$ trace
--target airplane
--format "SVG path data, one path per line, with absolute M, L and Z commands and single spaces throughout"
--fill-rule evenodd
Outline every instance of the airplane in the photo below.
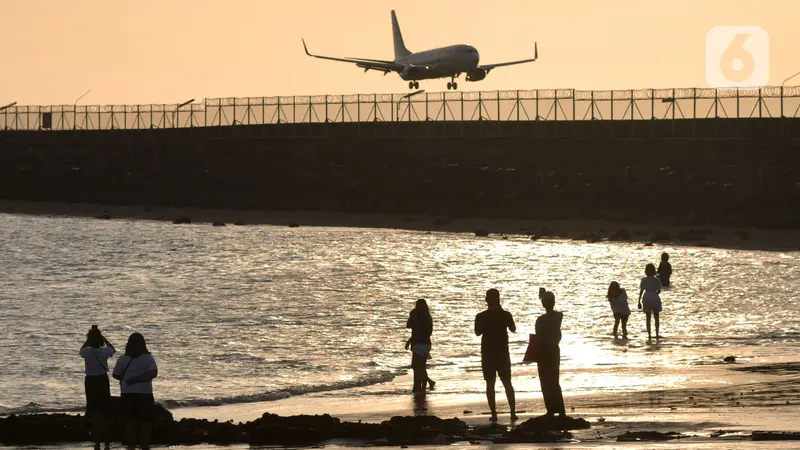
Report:
M 414 53 L 410 52 L 405 46 L 394 9 L 391 13 L 395 57 L 393 61 L 347 57 L 341 58 L 317 55 L 310 53 L 304 39 L 302 39 L 304 48 L 307 55 L 315 58 L 352 63 L 366 72 L 372 70 L 382 72 L 386 75 L 391 72 L 397 72 L 402 79 L 409 82 L 409 89 L 419 89 L 419 80 L 445 78 L 451 78 L 447 85 L 447 90 L 459 88 L 456 80 L 462 73 L 466 73 L 466 82 L 476 82 L 484 79 L 491 70 L 500 67 L 533 62 L 538 59 L 538 47 L 536 43 L 534 58 L 494 64 L 479 65 L 479 53 L 473 46 L 465 45 L 455 45 Z

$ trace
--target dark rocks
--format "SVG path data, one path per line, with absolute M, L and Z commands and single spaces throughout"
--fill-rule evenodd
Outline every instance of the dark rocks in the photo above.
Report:
M 212 226 L 217 227 L 223 227 L 227 225 L 223 222 L 218 222 L 216 221 L 212 223 Z
M 174 219 L 172 223 L 175 224 L 191 224 L 192 222 L 190 217 L 183 216 L 175 219 Z
M 724 362 L 728 363 L 732 363 L 736 361 L 736 358 L 733 356 L 727 356 L 724 358 Z
M 291 223 L 287 226 L 290 228 L 296 228 L 300 227 L 300 225 L 296 223 Z
M 751 435 L 751 439 L 755 441 L 763 441 L 786 440 L 800 440 L 800 432 L 776 431 L 754 431 Z
M 638 431 L 634 432 L 628 431 L 617 437 L 617 442 L 626 442 L 649 441 L 663 441 L 684 438 L 685 436 L 676 432 L 668 432 L 664 433 L 656 431 Z
M 479 229 L 474 232 L 476 237 L 488 237 L 489 235 L 489 234 L 488 230 L 483 229 Z
M 518 425 L 514 430 L 531 431 L 553 431 L 572 430 L 587 429 L 591 428 L 590 422 L 582 418 L 578 418 L 567 416 L 547 416 L 545 415 L 532 418 Z

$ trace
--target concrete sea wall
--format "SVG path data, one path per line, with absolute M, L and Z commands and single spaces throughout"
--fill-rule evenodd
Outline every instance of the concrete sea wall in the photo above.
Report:
M 64 131 L 0 131 L 0 199 L 254 209 L 420 214 L 450 217 L 563 218 L 766 227 L 800 227 L 800 140 L 800 122 L 796 119 L 715 119 L 701 120 L 569 122 L 503 122 L 290 124 L 149 130 Z

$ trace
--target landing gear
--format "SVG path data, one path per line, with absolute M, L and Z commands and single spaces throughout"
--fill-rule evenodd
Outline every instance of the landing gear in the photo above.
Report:
M 418 81 L 410 81 L 409 84 L 409 89 L 419 89 L 419 85 Z
M 456 81 L 455 82 L 457 75 L 452 77 L 451 78 L 451 82 L 448 82 L 447 84 L 447 88 L 448 90 L 452 89 L 453 90 L 457 90 L 458 85 Z

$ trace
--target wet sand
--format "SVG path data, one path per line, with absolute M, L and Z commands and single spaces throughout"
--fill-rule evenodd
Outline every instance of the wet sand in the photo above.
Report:
M 270 211 L 130 206 L 78 203 L 36 202 L 6 200 L 0 199 L 0 212 L 19 214 L 54 216 L 85 217 L 105 219 L 153 220 L 170 222 L 189 218 L 192 224 L 211 226 L 215 222 L 228 226 L 239 225 L 309 226 L 381 228 L 459 233 L 474 233 L 481 230 L 496 238 L 513 237 L 560 238 L 596 242 L 606 240 L 618 240 L 631 242 L 701 246 L 723 248 L 775 251 L 800 251 L 800 230 L 788 229 L 759 229 L 648 223 L 619 223 L 607 221 L 565 220 L 496 219 L 488 218 L 459 218 L 419 215 L 358 214 L 297 211 Z M 630 237 L 624 237 L 623 229 Z
M 569 415 L 589 420 L 591 429 L 573 431 L 575 448 L 611 447 L 638 448 L 670 447 L 685 448 L 691 444 L 704 448 L 800 448 L 800 441 L 767 441 L 771 446 L 751 440 L 753 431 L 800 432 L 800 363 L 791 362 L 751 366 L 735 364 L 711 368 L 707 370 L 731 370 L 731 383 L 722 386 L 564 397 Z M 208 407 L 172 409 L 175 420 L 186 417 L 247 422 L 259 417 L 265 412 L 286 415 L 327 413 L 348 421 L 380 422 L 396 415 L 429 414 L 444 418 L 458 417 L 474 428 L 489 425 L 489 412 L 483 395 L 438 395 L 435 391 L 422 400 L 411 395 L 374 398 L 370 396 L 353 397 L 342 391 L 304 395 L 278 401 Z M 517 398 L 520 421 L 511 424 L 502 388 L 497 388 L 499 424 L 511 428 L 545 412 L 541 398 Z M 681 433 L 682 438 L 665 441 L 617 442 L 617 437 L 627 432 Z M 404 375 L 391 382 L 410 384 L 410 378 Z M 541 444 L 540 447 L 559 447 L 565 444 Z

